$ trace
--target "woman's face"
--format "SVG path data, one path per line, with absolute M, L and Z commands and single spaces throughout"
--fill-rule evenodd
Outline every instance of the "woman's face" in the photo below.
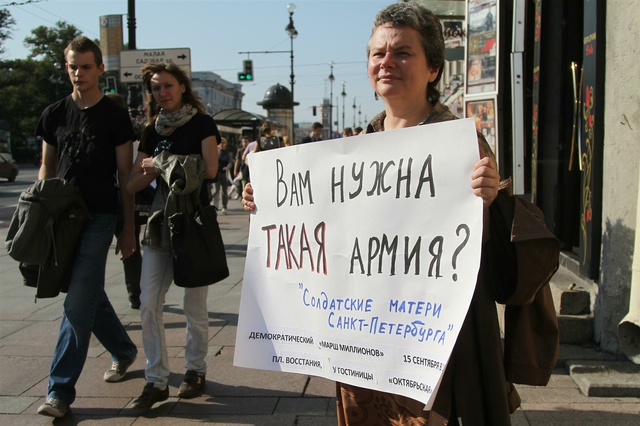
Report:
M 438 69 L 429 66 L 422 44 L 419 32 L 413 28 L 405 27 L 394 27 L 389 24 L 384 24 L 377 28 L 370 39 L 370 50 L 368 64 L 368 74 L 372 87 L 385 101 L 402 100 L 407 100 L 419 94 L 422 99 L 426 99 L 427 84 L 435 80 L 438 74 Z
M 166 112 L 174 112 L 182 106 L 182 94 L 184 93 L 185 89 L 184 85 L 179 83 L 177 79 L 171 74 L 162 70 L 161 72 L 154 74 L 151 78 L 151 84 L 152 94 L 158 106 Z

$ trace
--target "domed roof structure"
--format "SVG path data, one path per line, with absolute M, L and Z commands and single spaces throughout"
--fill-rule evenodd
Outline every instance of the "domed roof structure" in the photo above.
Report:
M 283 86 L 278 83 L 275 85 L 270 87 L 265 93 L 264 99 L 260 102 L 256 103 L 266 109 L 279 108 L 291 108 L 295 105 L 299 105 L 299 102 L 292 102 L 292 96 L 290 90 Z

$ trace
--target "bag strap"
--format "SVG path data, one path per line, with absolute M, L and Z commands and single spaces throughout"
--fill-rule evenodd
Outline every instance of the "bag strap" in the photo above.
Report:
M 202 192 L 206 187 L 204 180 L 200 187 L 196 190 L 195 190 L 190 194 L 194 201 L 194 205 L 195 205 L 197 210 L 201 212 L 205 211 L 204 210 L 204 207 L 201 200 Z

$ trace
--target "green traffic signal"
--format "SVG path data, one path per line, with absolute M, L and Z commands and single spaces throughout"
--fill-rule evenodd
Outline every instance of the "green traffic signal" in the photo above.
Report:
M 243 70 L 242 72 L 238 72 L 238 80 L 241 81 L 252 81 L 254 80 L 253 75 L 252 68 L 253 70 L 252 61 L 250 60 L 244 60 L 243 63 Z

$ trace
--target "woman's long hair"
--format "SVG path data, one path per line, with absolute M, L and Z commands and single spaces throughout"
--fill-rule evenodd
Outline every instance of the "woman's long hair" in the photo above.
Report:
M 146 90 L 146 97 L 148 106 L 147 113 L 147 124 L 154 123 L 160 109 L 153 96 L 151 84 L 151 79 L 153 75 L 162 72 L 167 72 L 176 78 L 179 84 L 184 85 L 185 91 L 182 95 L 182 104 L 188 104 L 197 109 L 198 113 L 206 114 L 206 110 L 202 101 L 198 95 L 193 91 L 190 79 L 184 71 L 178 66 L 172 63 L 156 62 L 158 63 L 147 63 L 142 67 L 143 79 L 143 84 Z

